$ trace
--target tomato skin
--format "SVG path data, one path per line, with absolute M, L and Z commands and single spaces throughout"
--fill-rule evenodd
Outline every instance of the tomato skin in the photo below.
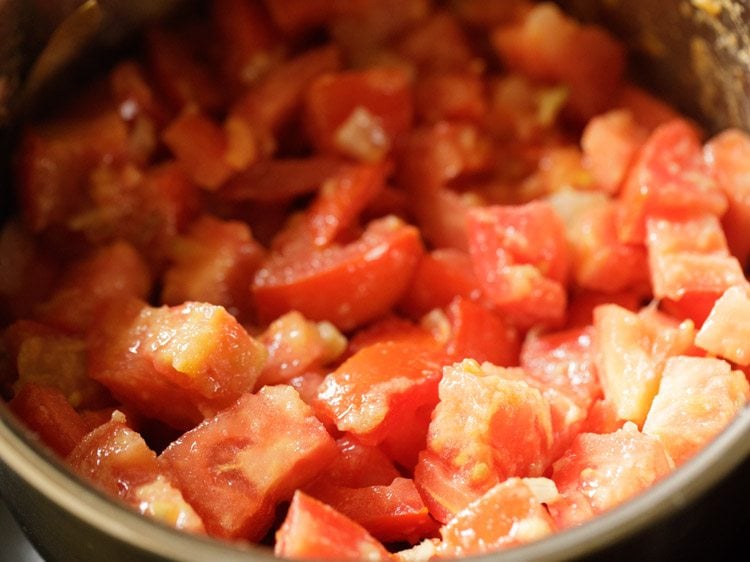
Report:
M 250 336 L 224 308 L 202 303 L 185 303 L 180 306 L 153 308 L 140 301 L 132 300 L 111 301 L 101 313 L 90 333 L 88 370 L 90 377 L 102 383 L 119 399 L 142 413 L 180 429 L 187 429 L 235 401 L 239 396 L 253 388 L 266 356 L 266 349 Z M 172 405 L 169 409 L 163 407 L 165 399 Z
M 333 246 L 299 255 L 271 255 L 255 276 L 253 290 L 261 320 L 269 321 L 290 310 L 297 310 L 313 321 L 328 320 L 345 332 L 387 313 L 405 290 L 424 251 L 418 230 L 393 217 L 387 217 L 372 222 L 359 240 L 343 247 Z
M 74 410 L 60 390 L 53 387 L 45 386 L 34 383 L 25 383 L 8 404 L 9 409 L 35 433 L 39 440 L 49 447 L 60 457 L 66 457 L 84 437 L 88 432 L 87 425 L 78 413 Z
M 245 394 L 232 406 L 184 434 L 165 449 L 160 458 L 170 469 L 180 490 L 203 519 L 208 532 L 216 537 L 260 540 L 272 524 L 277 504 L 291 498 L 295 489 L 313 480 L 336 455 L 336 444 L 291 386 L 280 385 L 261 389 L 257 394 Z
M 392 560 L 391 554 L 361 526 L 324 503 L 319 501 L 298 490 L 293 497 L 286 519 L 277 532 L 274 554 L 279 557 L 291 559 L 342 560 Z

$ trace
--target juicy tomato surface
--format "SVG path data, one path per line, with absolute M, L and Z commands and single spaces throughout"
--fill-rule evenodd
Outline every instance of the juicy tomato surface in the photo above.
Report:
M 258 544 L 285 559 L 449 560 L 510 549 L 585 523 L 654 486 L 712 442 L 750 401 L 750 134 L 735 128 L 710 136 L 688 117 L 628 80 L 626 47 L 599 25 L 576 21 L 553 2 L 527 0 L 212 0 L 145 28 L 128 54 L 81 89 L 74 102 L 21 123 L 11 164 L 18 212 L 0 227 L 0 397 L 36 440 L 91 484 L 146 516 L 179 529 L 232 543 Z

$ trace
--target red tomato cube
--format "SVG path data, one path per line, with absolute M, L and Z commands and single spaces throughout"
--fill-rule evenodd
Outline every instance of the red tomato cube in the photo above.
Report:
M 272 525 L 276 507 L 280 502 L 291 499 L 295 489 L 312 481 L 336 455 L 336 444 L 293 388 L 282 385 L 262 388 L 257 394 L 244 394 L 234 405 L 187 432 L 165 449 L 160 458 L 170 469 L 180 490 L 202 518 L 208 532 L 217 537 L 254 540 L 260 540 Z
M 750 298 L 747 283 L 740 285 L 729 287 L 715 303 L 708 317 L 694 338 L 696 346 L 711 354 L 728 360 L 742 366 L 750 365 L 750 324 Z

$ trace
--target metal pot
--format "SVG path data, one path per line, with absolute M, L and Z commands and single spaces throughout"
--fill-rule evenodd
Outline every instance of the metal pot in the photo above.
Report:
M 750 407 L 746 407 L 726 430 L 700 454 L 640 496 L 582 526 L 529 545 L 484 557 L 493 561 L 592 559 L 599 560 L 729 559 L 750 532 L 746 505 L 750 498 Z M 91 488 L 38 445 L 0 402 L 0 493 L 34 545 L 48 561 L 178 561 L 182 562 L 274 560 L 270 551 L 259 547 L 239 547 L 180 533 L 144 518 Z M 732 125 L 750 130 L 750 13 L 750 0 L 665 0 L 659 3 L 648 0 L 572 0 L 560 2 L 580 17 L 601 22 L 623 38 L 632 49 L 634 75 L 712 131 Z M 22 2 L 0 0 L 0 125 L 9 125 L 30 106 L 49 78 L 93 43 L 110 46 L 145 18 L 160 13 L 178 2 L 128 2 L 116 1 L 60 2 L 42 18 Z M 63 20 L 65 25 L 83 25 L 82 31 L 66 31 L 53 23 Z M 11 22 L 22 22 L 11 30 L 2 29 Z M 4 215 L 12 207 L 3 203 Z M 5 183 L 0 193 L 9 195 Z M 80 10 L 95 10 L 82 16 Z

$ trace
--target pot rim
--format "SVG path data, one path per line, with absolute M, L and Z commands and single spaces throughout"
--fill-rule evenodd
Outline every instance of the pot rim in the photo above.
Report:
M 250 559 L 275 560 L 271 549 L 250 545 L 235 545 L 182 532 L 142 516 L 92 487 L 70 471 L 48 451 L 15 419 L 4 404 L 0 404 L 0 461 L 29 486 L 85 524 L 116 540 L 170 560 L 185 562 L 201 562 L 214 559 L 229 562 L 246 561 Z M 652 525 L 683 509 L 706 493 L 750 455 L 750 405 L 746 405 L 722 432 L 698 454 L 665 478 L 634 498 L 580 526 L 563 531 L 529 544 L 474 558 L 510 562 L 535 560 L 540 562 L 575 558 L 593 554 L 634 534 L 648 525 Z

